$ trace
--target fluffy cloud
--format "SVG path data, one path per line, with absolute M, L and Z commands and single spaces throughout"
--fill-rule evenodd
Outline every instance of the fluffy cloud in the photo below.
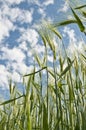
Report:
M 30 3 L 35 4 L 39 6 L 40 6 L 40 1 L 38 0 L 27 0 L 29 4 Z
M 8 87 L 8 80 L 10 77 L 13 81 L 14 82 L 21 82 L 21 75 L 23 75 L 30 72 L 32 70 L 33 66 L 31 65 L 28 66 L 29 63 L 26 64 L 26 60 L 32 64 L 33 59 L 32 57 L 32 53 L 34 52 L 38 52 L 38 54 L 40 54 L 44 52 L 44 47 L 38 43 L 39 36 L 36 30 L 30 27 L 29 29 L 29 24 L 31 24 L 33 20 L 34 9 L 32 9 L 32 7 L 28 10 L 27 11 L 24 7 L 23 9 L 16 6 L 14 5 L 18 5 L 21 3 L 26 1 L 22 0 L 2 0 L 0 1 L 2 4 L 1 3 L 0 14 L 0 45 L 1 49 L 0 56 L 0 60 L 5 64 L 0 64 L 0 86 L 9 88 Z M 45 9 L 48 5 L 53 4 L 54 1 L 53 0 L 49 0 L 42 2 L 43 4 L 38 0 L 35 1 L 33 0 L 32 1 L 28 0 L 29 3 L 31 3 L 35 4 L 39 7 L 38 10 L 42 17 L 44 17 L 46 16 Z M 10 35 L 12 31 L 14 31 L 16 29 L 20 31 L 20 36 L 18 40 L 16 39 L 15 38 L 15 43 L 13 46 L 13 48 L 10 48 L 10 43 L 5 41 L 6 39 L 5 39 L 6 37 L 10 38 L 11 35 Z M 28 24 L 27 30 L 26 28 L 25 30 L 25 26 L 22 25 L 27 24 Z M 19 27 L 18 24 L 22 24 L 20 25 L 24 27 Z M 27 50 L 30 48 L 28 48 L 30 45 L 31 49 L 32 50 Z M 17 48 L 16 46 L 16 41 L 18 44 Z M 2 40 L 6 42 L 3 43 L 2 45 Z
M 9 86 L 9 81 L 11 78 L 12 82 L 21 83 L 22 81 L 22 76 L 26 73 L 25 70 L 26 69 L 23 64 L 23 66 L 20 65 L 18 66 L 18 63 L 17 66 L 16 65 L 12 63 L 12 64 L 9 65 L 12 67 L 14 67 L 13 70 L 13 71 L 10 72 L 9 67 L 8 69 L 8 65 L 7 67 L 3 65 L 0 65 L 0 87 L 3 87 L 3 89 L 7 88 L 8 90 Z M 33 69 L 30 67 L 27 72 L 31 71 Z M 19 71 L 21 68 L 21 73 L 22 71 L 21 76 L 20 73 L 18 71 L 19 68 Z M 17 70 L 14 69 L 16 68 L 15 67 L 20 67 L 18 68 L 17 68 Z M 23 71 L 25 72 L 23 74 L 22 70 Z M 12 65 L 13 65 L 14 66 L 12 66 Z M 24 68 L 23 69 L 23 67 L 24 67 Z
M 10 49 L 7 47 L 2 47 L 1 52 L 2 50 L 2 55 L 1 59 L 5 59 L 9 61 L 9 62 L 12 61 L 10 62 L 14 61 L 19 62 L 21 63 L 25 58 L 25 55 L 20 49 L 15 47 L 16 48 Z
M 41 14 L 43 20 L 44 17 L 45 19 L 46 14 L 45 9 L 40 7 L 38 9 L 38 13 Z
M 54 0 L 45 0 L 47 1 L 43 2 L 43 5 L 47 6 L 51 4 L 54 4 Z
M 67 36 L 69 40 L 68 48 L 67 49 L 68 55 L 70 55 L 72 57 L 76 55 L 78 58 L 78 51 L 80 53 L 84 53 L 85 46 L 85 42 L 83 40 L 76 36 L 76 34 L 74 30 L 75 29 L 72 29 L 68 27 L 64 27 L 63 33 L 64 31 L 64 36 Z
M 12 49 L 10 49 L 7 47 L 2 47 L 1 52 L 2 50 L 2 56 L 1 54 L 0 59 L 4 61 L 5 59 L 6 61 L 6 66 L 4 65 L 0 65 L 0 76 L 1 74 L 0 79 L 0 85 L 3 87 L 7 87 L 7 88 L 9 87 L 8 80 L 11 79 L 12 79 L 13 82 L 20 83 L 22 82 L 22 76 L 27 73 L 31 73 L 29 72 L 32 70 L 33 66 L 31 65 L 28 67 L 25 62 L 25 53 L 18 47 L 17 49 L 16 47 Z
M 76 35 L 74 29 L 70 29 L 69 27 L 65 27 L 63 31 L 64 33 L 68 35 L 69 41 L 69 43 L 74 42 L 76 42 Z
M 10 31 L 13 31 L 16 27 L 18 25 L 14 25 L 14 22 L 19 22 L 20 24 L 25 23 L 31 23 L 33 19 L 33 15 L 32 17 L 33 13 L 33 9 L 29 10 L 31 11 L 27 10 L 22 10 L 16 7 L 17 8 L 12 8 L 5 4 L 4 3 L 1 7 L 0 12 L 0 41 L 2 41 L 5 37 L 9 37 Z
M 12 8 L 7 5 L 3 5 L 1 8 L 1 15 L 2 13 L 4 17 L 9 17 L 9 18 L 12 22 L 16 22 L 17 21 L 21 23 L 31 23 L 33 19 L 32 14 L 33 16 L 33 9 L 29 10 L 31 11 L 27 10 L 23 10 L 18 8 L 19 7 L 13 8 Z M 10 14 L 10 12 L 11 12 L 11 13 Z
M 6 18 L 2 19 L 0 19 L 0 41 L 1 41 L 6 37 L 8 37 L 11 30 L 14 30 L 14 27 L 12 22 Z
M 29 43 L 31 47 L 33 47 L 37 44 L 39 35 L 38 34 L 34 29 L 30 29 L 28 28 L 27 30 L 23 30 L 21 37 L 17 40 L 20 42 L 23 41 L 27 41 L 28 43 L 28 45 Z
M 44 53 L 45 47 L 42 45 L 38 44 L 32 48 L 33 54 L 35 52 L 39 54 Z
M 31 70 L 32 66 L 33 65 L 27 66 L 23 61 L 22 63 L 18 62 L 12 62 L 11 64 L 9 63 L 8 62 L 7 67 L 12 69 L 13 71 L 11 72 L 17 72 L 22 75 L 26 74 L 27 73 Z
M 47 0 L 42 2 L 39 0 L 28 0 L 28 2 L 36 5 L 40 7 L 44 8 L 51 4 L 54 4 L 54 0 Z
M 63 4 L 62 5 L 62 6 L 59 10 L 59 12 L 67 12 L 69 8 L 68 2 L 67 1 Z
M 84 50 L 86 47 L 85 42 L 82 40 L 77 41 L 79 42 L 72 42 L 74 43 L 71 42 L 68 47 L 67 50 L 69 56 L 70 54 L 70 57 L 76 57 L 74 56 L 78 57 L 78 51 L 80 55 L 80 53 L 84 54 L 85 53 Z
M 25 0 L 3 0 L 5 1 L 1 0 L 3 2 L 5 2 L 10 5 L 15 4 L 19 4 Z
M 26 62 L 26 56 L 24 52 L 26 50 L 28 52 L 25 42 L 24 44 L 23 42 L 20 49 L 20 45 L 19 47 L 15 47 L 12 49 L 11 49 L 7 47 L 2 47 L 1 50 L 2 54 L 0 55 L 0 59 L 4 61 L 5 59 L 6 61 L 6 66 L 9 71 L 12 71 L 12 75 L 16 75 L 16 77 L 16 79 L 18 75 L 18 80 L 15 81 L 18 82 L 19 80 L 19 74 L 23 75 L 29 71 L 30 71 L 30 70 L 32 67 L 32 65 L 28 67 L 28 65 L 27 67 L 25 60 Z M 29 58 L 31 59 L 32 54 L 30 53 L 28 53 Z M 27 56 L 27 62 L 29 60 Z M 12 78 L 14 82 L 15 79 Z M 23 47 L 24 51 L 22 49 Z M 11 76 L 14 77 L 15 77 L 15 76 Z
M 18 82 L 18 83 L 22 81 L 20 75 L 17 71 L 13 71 L 10 77 L 11 78 L 13 82 Z
M 48 55 L 48 61 L 52 63 L 53 63 L 53 55 L 51 56 L 52 55 Z
M 21 51 L 26 51 L 27 53 L 28 50 L 27 43 L 24 41 L 19 44 L 19 49 L 23 50 Z
M 10 73 L 8 71 L 4 65 L 0 65 L 0 86 L 5 87 L 9 88 L 8 87 L 8 81 Z

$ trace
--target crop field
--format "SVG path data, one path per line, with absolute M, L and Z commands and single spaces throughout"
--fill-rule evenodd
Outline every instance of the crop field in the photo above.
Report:
M 23 81 L 23 85 L 25 89 L 23 93 L 17 90 L 17 89 L 16 85 L 13 85 L 11 80 L 9 84 L 10 99 L 6 101 L 2 102 L 0 100 L 0 130 L 86 130 L 86 43 L 83 48 L 83 53 L 79 52 L 78 50 L 71 56 L 66 48 L 61 34 L 58 30 L 64 26 L 66 26 L 72 24 L 76 24 L 83 35 L 85 34 L 85 27 L 83 21 L 82 22 L 78 13 L 76 13 L 76 9 L 78 12 L 79 10 L 84 8 L 86 5 L 82 5 L 80 6 L 75 9 L 71 7 L 70 8 L 74 18 L 69 20 L 62 21 L 58 23 L 51 23 L 47 22 L 43 23 L 39 26 L 38 31 L 39 34 L 45 49 L 45 51 L 41 58 L 37 53 L 34 57 L 34 63 L 32 71 L 28 74 L 27 74 L 22 77 Z M 50 51 L 52 54 L 52 62 L 53 63 L 49 64 L 48 59 L 48 55 Z M 53 39 L 57 39 L 57 48 Z M 83 14 L 82 17 L 86 17 Z

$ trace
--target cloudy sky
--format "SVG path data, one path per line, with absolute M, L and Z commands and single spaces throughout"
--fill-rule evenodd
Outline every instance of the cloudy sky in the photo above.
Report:
M 67 17 L 72 17 L 70 16 L 72 15 L 68 14 L 69 8 L 67 2 L 64 1 L 66 0 L 0 0 L 0 91 L 3 90 L 4 91 L 8 89 L 8 80 L 11 79 L 15 82 L 18 83 L 22 82 L 22 80 L 21 76 L 25 74 L 30 72 L 30 71 L 33 67 L 33 52 L 34 52 L 40 55 L 44 52 L 44 47 L 39 40 L 40 38 L 36 30 L 36 25 L 37 25 L 43 20 L 55 21 L 55 22 Z M 76 26 L 66 26 L 68 27 L 63 27 L 62 32 L 61 32 L 64 39 L 64 43 L 68 42 L 69 46 L 68 47 L 69 50 L 72 50 L 72 54 L 75 48 L 82 50 L 83 42 L 84 42 L 82 37 L 84 37 L 82 33 L 81 35 L 78 30 L 77 32 Z M 52 62 L 52 56 L 49 57 L 50 62 Z M 83 5 L 84 4 L 85 0 L 82 0 Z M 76 37 L 79 36 L 79 33 L 80 35 L 80 37 Z M 77 42 L 78 40 L 78 44 L 77 46 Z

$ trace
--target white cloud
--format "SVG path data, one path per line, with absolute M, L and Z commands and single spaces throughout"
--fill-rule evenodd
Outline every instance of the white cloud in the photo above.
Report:
M 22 21 L 24 22 L 31 23 L 33 19 L 32 14 L 33 14 L 33 10 L 29 11 L 24 11 L 26 10 L 22 11 L 23 16 L 24 14 Z
M 23 51 L 28 51 L 27 43 L 24 41 L 20 43 L 18 48 L 22 50 Z
M 16 48 L 15 46 L 13 49 L 9 49 L 8 47 L 2 47 L 1 49 L 2 53 L 1 57 L 0 55 L 1 60 L 7 60 L 7 68 L 10 70 L 11 69 L 15 71 L 16 72 L 20 73 L 21 74 L 26 74 L 24 73 L 28 72 L 28 67 L 25 62 L 26 58 L 26 56 L 24 52 L 24 50 L 23 52 L 21 47 L 20 49 L 20 46 Z M 29 56 L 30 56 L 29 58 L 31 58 L 31 57 L 32 56 L 30 52 L 28 56 Z M 26 46 L 26 44 L 23 49 L 25 49 L 23 50 L 27 49 Z M 27 59 L 28 61 L 28 57 L 27 56 Z M 28 53 L 28 50 L 26 50 L 27 51 Z
M 65 32 L 64 37 L 66 33 L 67 34 L 69 39 L 69 43 L 74 42 L 76 42 L 77 39 L 76 38 L 75 30 L 68 27 L 64 27 L 63 33 L 64 31 L 64 34 Z
M 62 6 L 59 10 L 59 12 L 67 12 L 69 8 L 68 2 L 67 1 L 63 4 L 62 5 Z
M 23 75 L 28 74 L 33 70 L 33 66 L 31 64 L 29 67 L 25 65 L 25 64 L 23 61 L 21 65 L 21 63 L 17 63 L 13 62 L 10 64 L 10 61 L 7 66 L 7 67 L 3 65 L 0 65 L 0 86 L 3 87 L 4 90 L 5 88 L 9 89 L 9 80 L 11 79 L 13 83 L 22 83 L 23 77 Z M 10 71 L 10 67 L 13 68 L 13 71 Z
M 5 18 L 3 19 L 0 18 L 0 41 L 1 41 L 6 37 L 8 37 L 11 30 L 14 30 L 14 26 L 13 26 L 12 22 Z
M 38 13 L 41 14 L 42 18 L 45 18 L 46 14 L 45 10 L 44 9 L 44 8 L 39 7 L 38 9 Z
M 3 65 L 0 65 L 0 69 L 1 67 L 0 72 L 0 86 L 4 88 L 3 89 L 7 88 L 8 90 L 9 86 L 9 81 L 11 78 L 12 82 L 21 83 L 22 81 L 21 75 L 17 72 L 19 71 L 15 71 L 15 68 L 11 73 L 9 69 L 9 68 Z M 17 69 L 18 69 L 18 68 L 17 67 Z M 25 74 L 25 73 L 24 72 L 24 74 Z
M 16 7 L 17 8 L 12 8 L 6 5 L 3 5 L 1 9 L 0 15 L 1 14 L 3 14 L 4 17 L 9 17 L 9 18 L 12 22 L 16 22 L 17 21 L 21 23 L 31 23 L 33 19 L 32 14 L 33 16 L 33 9 L 29 10 L 31 11 L 27 10 L 23 10 Z M 10 12 L 11 12 L 11 13 L 10 14 Z
M 43 2 L 43 5 L 47 6 L 51 4 L 54 4 L 54 0 L 45 0 L 47 1 Z
M 69 43 L 67 48 L 68 56 L 72 57 L 72 58 L 76 56 L 77 57 L 78 57 L 78 53 L 81 54 L 79 53 L 83 53 L 84 55 L 85 43 L 83 40 L 76 36 L 75 31 L 75 30 L 68 27 L 64 27 L 64 31 L 63 29 L 64 35 L 63 36 L 68 38 L 69 39 Z
M 18 40 L 19 42 L 24 41 L 30 42 L 27 44 L 30 44 L 31 47 L 33 47 L 37 44 L 39 36 L 37 32 L 33 29 L 29 29 L 28 27 L 28 29 L 23 31 L 21 36 Z
M 10 74 L 4 65 L 0 65 L 0 86 L 7 88 L 6 87 L 8 88 L 8 79 Z
M 16 48 L 10 49 L 7 47 L 3 47 L 1 48 L 2 54 L 2 55 L 1 59 L 5 59 L 12 62 L 12 61 L 19 62 L 21 63 L 25 58 L 25 54 L 18 48 L 14 47 Z
M 20 30 L 21 37 L 14 43 L 18 42 L 19 44 L 16 48 L 14 44 L 14 46 L 13 48 L 9 48 L 10 46 L 9 42 L 3 45 L 2 42 L 1 43 L 1 50 L 0 59 L 7 65 L 0 65 L 0 86 L 5 87 L 3 88 L 7 87 L 8 89 L 8 79 L 10 79 L 11 78 L 13 82 L 21 82 L 21 75 L 23 75 L 30 72 L 32 70 L 33 66 L 32 64 L 33 60 L 32 55 L 33 51 L 38 53 L 39 54 L 44 52 L 44 46 L 40 45 L 38 42 L 39 36 L 36 30 L 32 28 L 28 28 L 26 29 L 21 27 L 21 28 L 19 27 L 17 23 L 21 24 L 26 23 L 31 24 L 32 20 L 33 22 L 33 17 L 34 9 L 30 8 L 29 10 L 19 8 L 18 6 L 15 7 L 14 5 L 16 5 L 20 4 L 22 2 L 26 2 L 23 0 L 1 0 L 0 2 L 2 2 L 0 10 L 0 41 L 6 38 L 4 37 L 9 37 L 10 35 L 10 31 L 14 31 L 16 29 Z M 37 5 L 39 9 L 38 10 L 39 12 L 42 16 L 42 18 L 46 16 L 45 9 L 47 5 L 53 4 L 54 1 L 52 0 L 48 0 L 43 2 L 43 4 L 41 4 L 40 0 L 28 0 L 29 3 L 33 2 L 35 3 L 32 3 Z M 28 63 L 26 64 L 26 52 L 27 54 L 27 62 L 30 62 L 31 64 L 28 68 L 28 65 L 26 65 L 30 63 Z M 28 50 L 28 46 L 30 45 L 32 49 L 30 50 Z
M 28 3 L 31 3 L 37 5 L 39 7 L 45 8 L 47 6 L 51 4 L 54 4 L 54 0 L 45 0 L 42 2 L 39 1 L 41 0 L 28 0 Z
M 67 50 L 67 51 L 71 58 L 72 57 L 76 57 L 74 56 L 78 57 L 78 52 L 80 55 L 80 53 L 84 54 L 85 53 L 84 50 L 86 47 L 86 46 L 83 40 L 79 40 L 78 42 L 72 42 L 74 43 L 71 42 L 68 47 Z
M 14 4 L 19 4 L 25 0 L 4 0 L 5 3 L 6 1 L 6 3 L 11 5 Z M 1 0 L 2 2 L 4 1 L 2 0 Z
M 33 53 L 35 53 L 35 52 L 39 54 L 44 53 L 45 47 L 43 45 L 37 44 L 35 44 L 37 45 L 32 48 Z
M 27 0 L 29 4 L 30 3 L 31 3 L 39 5 L 39 0 Z
M 11 79 L 13 82 L 17 82 L 18 83 L 22 81 L 20 75 L 17 71 L 13 71 L 11 74 Z
M 30 73 L 30 71 L 31 71 L 33 67 L 32 65 L 28 66 L 26 65 L 25 61 L 24 61 L 26 57 L 25 56 L 25 55 L 21 49 L 20 48 L 16 48 L 10 49 L 7 47 L 2 47 L 1 52 L 2 50 L 2 56 L 0 57 L 2 61 L 3 60 L 7 60 L 6 62 L 6 66 L 2 65 L 0 65 L 0 76 L 1 74 L 0 79 L 0 84 L 3 88 L 7 87 L 7 89 L 9 84 L 8 83 L 9 78 L 10 79 L 12 79 L 12 82 L 21 83 L 22 81 L 22 76 L 26 74 L 26 73 Z
M 27 71 L 28 73 L 28 68 L 29 68 L 23 61 L 21 62 L 13 62 L 10 64 L 9 62 L 7 66 L 8 68 L 12 68 L 13 70 L 14 71 L 20 73 L 22 75 L 24 75 Z
M 53 55 L 51 56 L 52 55 L 48 55 L 48 61 L 52 63 L 53 63 Z
M 39 14 L 41 15 L 41 20 L 43 20 L 46 17 L 46 8 L 47 8 L 47 6 L 54 4 L 54 0 L 45 0 L 45 1 L 40 1 L 40 0 L 31 0 L 32 1 L 28 0 L 29 3 L 33 4 L 33 5 L 37 5 L 38 6 L 38 9 L 37 10 Z M 48 16 L 49 17 L 49 16 Z M 49 19 L 49 18 L 48 19 Z

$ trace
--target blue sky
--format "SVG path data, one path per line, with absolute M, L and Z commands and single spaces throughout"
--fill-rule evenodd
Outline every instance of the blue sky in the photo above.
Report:
M 55 21 L 61 21 L 59 20 L 65 18 L 69 18 L 71 17 L 70 12 L 68 15 L 69 10 L 68 3 L 64 0 L 0 0 L 0 91 L 3 90 L 4 94 L 8 94 L 4 91 L 9 88 L 8 85 L 8 81 L 10 78 L 14 81 L 12 82 L 21 83 L 22 81 L 21 75 L 23 75 L 30 72 L 30 71 L 33 67 L 33 56 L 32 58 L 33 52 L 34 52 L 40 55 L 44 52 L 44 47 L 39 40 L 40 38 L 36 30 L 36 25 L 38 25 L 42 20 Z M 69 53 L 71 49 L 71 55 L 76 49 L 81 51 L 83 50 L 82 46 L 83 48 L 84 40 L 83 42 L 84 35 L 80 33 L 77 27 L 78 26 L 72 25 L 74 26 L 70 26 L 64 27 L 62 28 L 61 32 L 63 36 L 64 42 L 67 46 L 68 43 L 68 47 Z M 52 57 L 51 54 L 48 58 L 51 63 L 52 61 Z M 84 4 L 86 0 L 81 0 L 82 4 Z M 76 37 L 79 36 L 80 34 L 80 37 Z

